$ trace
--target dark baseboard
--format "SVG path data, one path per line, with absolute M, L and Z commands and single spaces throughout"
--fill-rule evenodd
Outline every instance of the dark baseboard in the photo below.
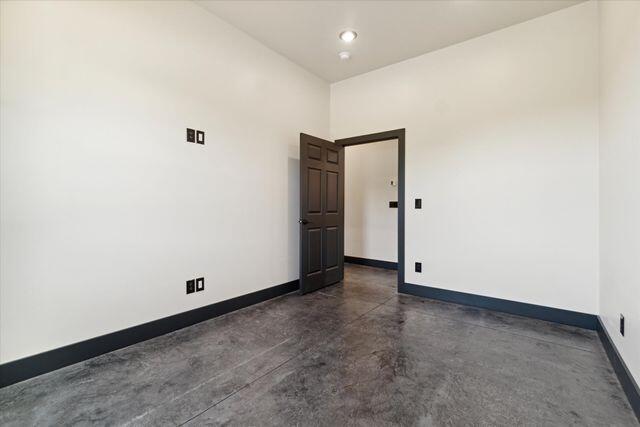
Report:
M 209 305 L 111 333 L 0 365 L 0 387 L 4 387 L 36 376 L 122 348 L 193 325 L 200 322 L 292 292 L 299 288 L 298 279 L 290 282 L 278 285 L 234 298 Z
M 398 270 L 398 263 L 394 262 L 378 260 L 362 258 L 349 256 L 344 256 L 344 262 L 349 263 L 367 266 L 380 268 L 392 270 Z
M 640 389 L 623 360 L 604 326 L 599 316 L 598 319 L 598 326 L 597 331 L 606 353 L 623 389 L 636 416 L 640 422 Z
M 596 330 L 598 323 L 596 315 L 549 307 L 478 295 L 437 288 L 406 283 L 399 284 L 399 292 L 412 295 L 449 302 L 493 310 L 548 321 L 569 325 L 592 330 Z

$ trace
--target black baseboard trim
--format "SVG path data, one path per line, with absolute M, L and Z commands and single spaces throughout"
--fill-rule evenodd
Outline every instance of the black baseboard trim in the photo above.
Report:
M 393 262 L 378 260 L 348 256 L 344 256 L 344 262 L 349 263 L 367 266 L 380 268 L 392 270 L 398 270 L 398 262 Z
M 604 326 L 601 318 L 598 315 L 598 326 L 597 331 L 608 358 L 620 383 L 637 418 L 640 422 L 640 388 L 634 379 Z
M 596 330 L 598 323 L 596 315 L 543 306 L 484 296 L 437 288 L 406 283 L 400 283 L 398 292 L 412 295 L 449 302 L 472 306 L 482 308 L 548 321 L 569 325 L 591 330 Z
M 298 280 L 289 282 L 209 305 L 125 329 L 10 362 L 0 365 L 0 388 L 73 364 L 125 347 L 190 326 L 203 321 L 289 293 L 299 288 Z

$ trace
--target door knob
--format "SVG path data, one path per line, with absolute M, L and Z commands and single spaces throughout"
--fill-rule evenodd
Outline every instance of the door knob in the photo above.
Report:
M 309 221 L 305 219 L 299 219 L 299 223 L 303 225 L 305 225 L 309 223 Z

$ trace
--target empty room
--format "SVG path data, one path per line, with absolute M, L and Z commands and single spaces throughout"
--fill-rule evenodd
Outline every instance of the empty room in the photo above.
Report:
M 0 426 L 128 425 L 401 426 L 640 426 L 640 0 L 431 0 L 417 1 L 222 0 L 0 0 Z

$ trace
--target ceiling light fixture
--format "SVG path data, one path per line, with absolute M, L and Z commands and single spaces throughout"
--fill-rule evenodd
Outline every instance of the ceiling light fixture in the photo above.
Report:
M 346 60 L 350 59 L 350 53 L 346 51 L 343 51 L 338 54 L 341 60 Z
M 357 37 L 357 33 L 355 31 L 351 30 L 344 30 L 339 34 L 339 38 L 343 41 L 347 43 L 351 42 Z

